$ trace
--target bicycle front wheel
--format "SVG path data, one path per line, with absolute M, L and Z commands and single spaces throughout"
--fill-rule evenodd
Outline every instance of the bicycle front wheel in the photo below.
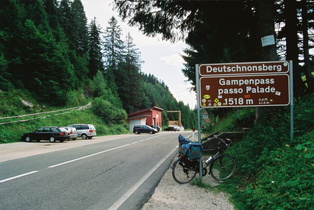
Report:
M 175 181 L 181 184 L 185 184 L 189 182 L 196 176 L 197 172 L 197 167 L 196 167 L 186 164 L 182 158 L 180 158 L 174 162 L 172 168 L 172 175 Z
M 214 159 L 210 166 L 210 172 L 213 178 L 219 181 L 225 180 L 229 178 L 234 174 L 236 167 L 236 163 L 233 157 L 230 156 L 225 154 L 223 154 L 218 157 L 219 158 Z

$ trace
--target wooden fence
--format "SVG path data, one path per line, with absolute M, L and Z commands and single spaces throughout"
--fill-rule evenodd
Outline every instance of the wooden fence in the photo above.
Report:
M 20 123 L 27 122 L 32 120 L 43 119 L 49 117 L 61 115 L 69 113 L 75 110 L 80 110 L 87 109 L 92 107 L 92 103 L 88 103 L 87 105 L 70 108 L 52 111 L 36 113 L 23 115 L 17 116 L 4 117 L 0 117 L 0 121 L 12 120 L 13 121 L 5 122 L 0 122 L 0 125 L 6 125 L 16 123 Z M 18 120 L 13 120 L 15 119 L 20 119 Z M 22 118 L 26 118 L 27 119 L 22 119 Z M 53 114 L 54 113 L 56 114 Z M 51 115 L 52 114 L 54 115 Z

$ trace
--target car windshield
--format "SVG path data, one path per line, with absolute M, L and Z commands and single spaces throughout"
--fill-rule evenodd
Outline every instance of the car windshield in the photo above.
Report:
M 59 132 L 58 128 L 51 128 L 51 131 L 54 132 Z
M 42 126 L 41 128 L 40 128 L 34 131 L 38 132 L 42 132 L 43 130 Z

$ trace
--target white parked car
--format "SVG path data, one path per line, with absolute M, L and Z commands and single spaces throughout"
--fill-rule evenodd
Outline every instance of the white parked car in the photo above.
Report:
M 66 126 L 68 127 L 72 127 L 76 128 L 76 129 L 78 133 L 78 137 L 81 137 L 83 139 L 91 139 L 96 136 L 96 127 L 95 129 L 94 125 L 90 124 L 74 124 Z
M 72 140 L 70 139 L 75 140 L 76 140 L 78 136 L 78 133 L 75 127 L 64 127 L 64 130 L 65 128 L 70 136 L 69 140 Z

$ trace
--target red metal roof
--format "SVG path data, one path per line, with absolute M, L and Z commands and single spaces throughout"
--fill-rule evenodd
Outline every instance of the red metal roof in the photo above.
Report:
M 148 111 L 152 111 L 153 109 L 158 110 L 162 112 L 164 109 L 163 109 L 155 106 L 144 110 L 142 110 L 132 113 L 128 115 L 128 118 L 132 118 L 132 116 L 142 114 L 140 113 L 144 113 Z

